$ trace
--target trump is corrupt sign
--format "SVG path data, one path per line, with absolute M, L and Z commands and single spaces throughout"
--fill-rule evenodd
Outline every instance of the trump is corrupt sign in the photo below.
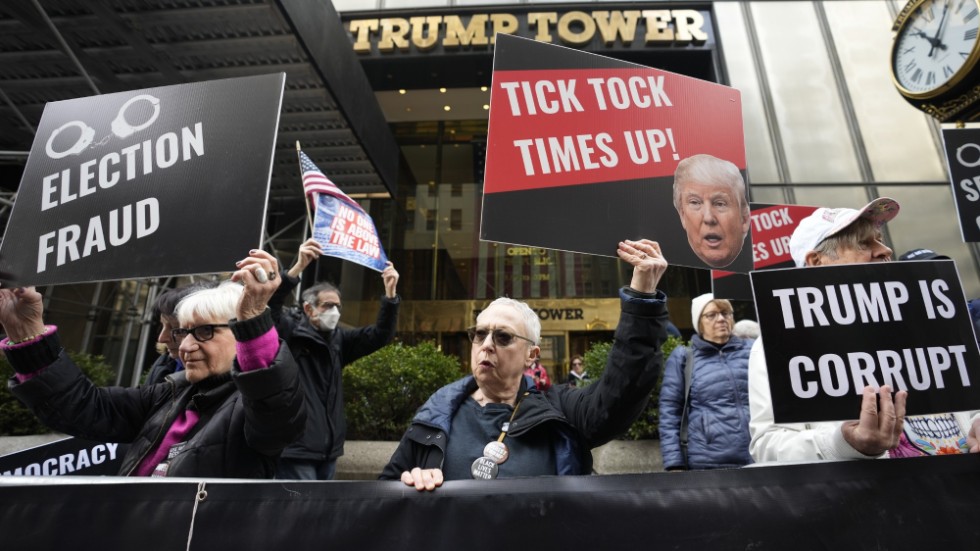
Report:
M 670 263 L 700 267 L 720 267 L 709 263 L 716 252 L 730 271 L 748 272 L 752 268 L 741 108 L 739 91 L 729 87 L 597 55 L 507 35 L 498 35 L 495 49 L 481 239 L 609 256 L 614 254 L 618 240 L 642 238 L 658 239 Z M 690 158 L 711 161 L 688 170 L 692 188 L 699 186 L 697 212 L 684 219 L 675 207 L 673 185 L 678 164 Z M 719 179 L 722 191 L 706 188 L 717 184 Z
M 958 273 L 952 260 L 888 262 L 755 271 L 750 274 L 763 341 L 767 373 L 750 368 L 753 385 L 769 386 L 775 423 L 847 420 L 858 417 L 863 387 L 888 385 L 893 389 L 908 391 L 907 414 L 920 415 L 980 409 L 980 354 Z

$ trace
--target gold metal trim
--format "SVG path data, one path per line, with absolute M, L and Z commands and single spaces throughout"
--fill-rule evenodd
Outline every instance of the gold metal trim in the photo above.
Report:
M 904 97 L 915 100 L 921 100 L 934 98 L 961 84 L 964 79 L 971 75 L 980 56 L 980 36 L 975 40 L 971 53 L 962 67 L 946 83 L 931 91 L 917 93 L 908 90 L 900 84 L 895 74 L 895 58 L 897 39 L 908 20 L 909 16 L 925 2 L 930 0 L 910 0 L 899 14 L 893 26 L 894 35 L 892 48 L 890 54 L 890 73 L 894 86 Z M 980 0 L 972 0 L 974 5 L 980 10 Z

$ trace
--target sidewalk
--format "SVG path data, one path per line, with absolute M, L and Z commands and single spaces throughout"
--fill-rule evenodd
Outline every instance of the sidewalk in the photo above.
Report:
M 595 474 L 615 474 L 659 472 L 663 470 L 658 441 L 647 440 L 645 441 L 614 441 L 593 450 Z M 345 454 L 337 462 L 337 480 L 372 480 L 376 479 L 390 458 L 398 443 L 393 441 L 347 441 L 345 445 Z M 54 433 L 42 435 L 0 437 L 0 456 L 28 449 L 64 438 L 63 434 Z

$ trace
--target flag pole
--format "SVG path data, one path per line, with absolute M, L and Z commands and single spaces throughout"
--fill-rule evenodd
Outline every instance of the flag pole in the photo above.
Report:
M 313 219 L 312 214 L 310 208 L 310 204 L 305 191 L 305 185 L 304 187 L 303 194 L 304 204 L 306 208 L 307 219 L 310 230 L 311 237 L 314 231 Z M 302 179 L 303 170 L 299 155 L 301 151 L 301 146 L 299 140 L 295 142 L 297 153 L 297 158 L 300 163 L 300 174 Z M 316 200 L 316 194 L 314 194 L 314 200 Z

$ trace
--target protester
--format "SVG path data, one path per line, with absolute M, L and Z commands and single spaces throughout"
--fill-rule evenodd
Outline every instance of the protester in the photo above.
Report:
M 217 286 L 217 282 L 209 281 L 202 281 L 178 288 L 166 290 L 159 295 L 154 303 L 152 310 L 154 318 L 158 319 L 161 325 L 161 329 L 156 341 L 167 349 L 161 354 L 150 368 L 144 384 L 155 384 L 163 381 L 166 376 L 183 370 L 184 366 L 179 357 L 179 343 L 172 338 L 172 330 L 179 327 L 175 311 L 177 304 L 186 296 L 195 291 L 207 288 L 213 288 Z
M 902 390 L 895 392 L 886 384 L 877 391 L 870 386 L 864 387 L 858 420 L 842 422 L 795 423 L 775 424 L 764 350 L 761 338 L 756 340 L 751 352 L 749 371 L 751 453 L 756 462 L 858 459 L 879 457 L 898 446 L 906 423 L 905 410 L 907 392 Z M 878 198 L 858 210 L 843 208 L 819 208 L 800 222 L 790 239 L 790 253 L 797 267 L 891 261 L 892 250 L 882 242 L 881 226 L 895 217 L 901 207 L 891 198 Z M 957 427 L 962 434 L 943 441 L 967 440 L 960 449 L 974 451 L 980 449 L 974 435 L 980 427 L 980 420 L 971 422 L 969 414 L 956 414 Z M 949 449 L 943 442 L 936 449 Z
M 924 260 L 929 260 L 950 259 L 950 257 L 936 253 L 935 251 L 928 249 L 920 248 L 918 249 L 914 249 L 906 252 L 899 257 L 899 260 L 903 261 Z
M 299 366 L 300 381 L 307 398 L 307 425 L 302 438 L 287 448 L 282 455 L 276 477 L 280 479 L 329 480 L 334 478 L 337 460 L 343 453 L 346 434 L 342 378 L 342 368 L 360 358 L 369 355 L 392 341 L 396 332 L 398 312 L 401 300 L 396 291 L 399 275 L 390 262 L 382 274 L 385 291 L 375 325 L 353 329 L 338 327 L 342 308 L 340 289 L 328 283 L 320 283 L 305 290 L 302 295 L 302 309 L 284 310 L 283 305 L 290 292 L 299 284 L 299 277 L 309 264 L 323 253 L 320 245 L 312 238 L 300 245 L 296 261 L 288 272 L 283 271 L 283 283 L 270 302 L 277 329 L 292 351 Z
M 552 386 L 551 381 L 546 368 L 540 363 L 540 359 L 536 358 L 534 362 L 524 373 L 526 375 L 532 378 L 533 383 L 536 388 L 541 391 L 546 391 Z
M 692 299 L 692 323 L 696 330 L 689 347 L 677 346 L 667 360 L 659 399 L 660 417 L 659 427 L 660 445 L 664 468 L 668 470 L 707 469 L 740 467 L 753 462 L 749 453 L 748 360 L 753 340 L 745 340 L 733 335 L 733 309 L 729 300 L 717 299 L 710 292 Z M 693 361 L 689 371 L 686 364 Z
M 940 254 L 930 249 L 919 248 L 908 251 L 898 258 L 903 261 L 935 260 L 950 259 L 950 257 L 945 255 Z M 967 305 L 974 328 L 975 335 L 980 343 L 980 299 L 975 298 L 967 301 Z
M 739 170 L 733 163 L 705 154 L 699 154 L 687 158 L 679 162 L 674 174 L 673 201 L 693 252 L 711 268 L 722 268 L 731 264 L 741 252 L 751 221 L 744 180 Z
M 182 299 L 175 310 L 181 327 L 172 330 L 185 369 L 160 384 L 130 388 L 94 386 L 61 348 L 57 328 L 43 325 L 42 297 L 34 288 L 0 289 L 0 321 L 8 337 L 0 345 L 15 371 L 7 386 L 51 429 L 96 441 L 130 443 L 118 474 L 128 476 L 272 478 L 280 451 L 299 436 L 305 423 L 305 410 L 294 361 L 287 347 L 280 345 L 267 304 L 278 284 L 275 259 L 265 251 L 252 250 L 228 281 L 213 289 L 200 290 Z
M 907 416 L 903 428 L 898 445 L 888 451 L 889 457 L 913 457 L 926 455 L 966 453 L 970 451 L 969 435 L 972 433 L 970 419 L 972 415 L 968 413 L 959 413 L 953 414 L 940 414 L 916 416 Z M 898 258 L 902 261 L 947 260 L 951 258 L 929 249 L 919 248 L 908 251 Z M 977 330 L 980 319 L 980 310 L 977 298 L 966 302 L 976 334 L 980 334 Z
M 567 383 L 572 386 L 577 386 L 586 381 L 589 380 L 589 376 L 587 372 L 584 368 L 584 358 L 580 355 L 577 354 L 572 356 L 570 363 L 571 367 L 568 378 Z
M 734 336 L 744 339 L 755 339 L 759 337 L 760 333 L 760 328 L 758 322 L 750 319 L 744 319 L 735 323 L 732 331 Z
M 560 384 L 544 392 L 535 389 L 523 372 L 539 357 L 540 319 L 524 302 L 499 297 L 478 315 L 476 326 L 470 329 L 472 374 L 435 392 L 418 412 L 380 478 L 398 480 L 419 490 L 432 490 L 447 480 L 525 476 L 590 474 L 592 462 L 591 449 L 626 431 L 643 409 L 661 370 L 663 358 L 659 348 L 666 339 L 666 296 L 656 287 L 667 266 L 657 242 L 645 240 L 620 242 L 617 255 L 634 266 L 631 285 L 620 290 L 622 312 L 604 375 L 583 389 Z

